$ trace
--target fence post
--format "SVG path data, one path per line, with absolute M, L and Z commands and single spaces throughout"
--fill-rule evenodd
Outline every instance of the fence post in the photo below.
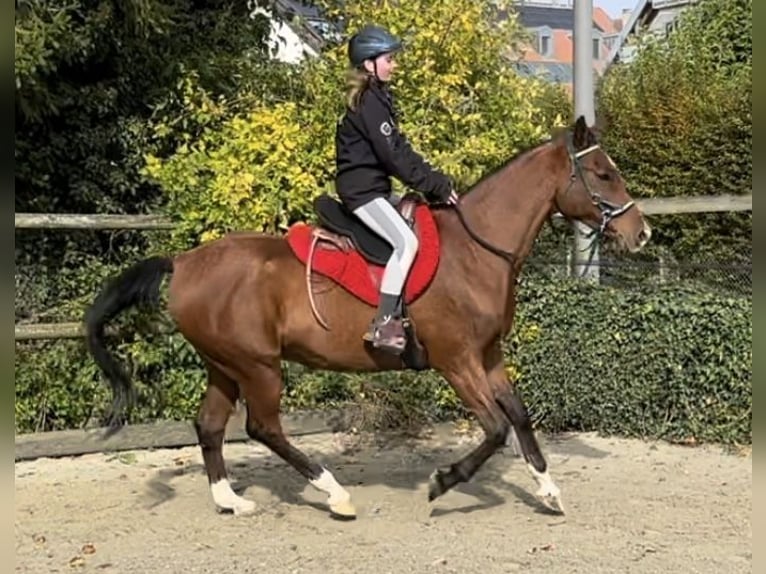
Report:
M 592 0 L 574 0 L 574 78 L 573 82 L 575 117 L 584 116 L 588 126 L 592 126 L 595 122 L 595 112 L 593 83 L 593 52 L 592 45 L 593 23 L 593 9 Z M 593 281 L 599 281 L 599 269 L 598 265 L 599 257 L 597 246 L 592 246 L 595 250 L 592 259 L 592 264 L 587 263 L 590 257 L 589 241 L 586 239 L 587 227 L 577 221 L 574 225 L 574 236 L 576 271 L 576 276 Z

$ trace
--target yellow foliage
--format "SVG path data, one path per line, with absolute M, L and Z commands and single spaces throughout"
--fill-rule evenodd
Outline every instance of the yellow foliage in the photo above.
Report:
M 280 101 L 243 94 L 244 99 L 255 102 L 246 112 L 229 102 L 212 102 L 191 78 L 183 87 L 187 113 L 201 129 L 189 134 L 188 143 L 168 158 L 147 157 L 146 170 L 167 192 L 168 210 L 181 224 L 177 238 L 192 243 L 232 229 L 284 230 L 291 222 L 312 217 L 311 202 L 320 193 L 334 190 L 334 139 L 336 122 L 343 112 L 344 73 L 347 64 L 345 43 L 327 48 L 321 57 L 300 64 L 303 93 Z M 486 0 L 464 3 L 431 0 L 410 0 L 406 3 L 392 2 L 347 3 L 342 12 L 349 30 L 354 30 L 369 22 L 376 22 L 399 34 L 406 43 L 392 87 L 401 116 L 401 127 L 414 146 L 433 165 L 452 175 L 463 189 L 508 157 L 548 136 L 554 123 L 560 123 L 560 114 L 568 115 L 565 93 L 541 81 L 519 77 L 502 55 L 523 34 L 514 16 L 498 23 L 493 6 L 497 3 Z M 331 13 L 338 8 L 333 2 L 326 2 Z M 395 180 L 395 190 L 404 191 Z M 157 126 L 158 134 L 167 127 Z

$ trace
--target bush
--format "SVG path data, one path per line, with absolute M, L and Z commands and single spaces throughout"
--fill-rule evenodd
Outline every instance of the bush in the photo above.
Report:
M 507 345 L 508 367 L 541 430 L 549 431 L 598 431 L 609 434 L 681 441 L 752 443 L 752 305 L 748 298 L 732 298 L 712 293 L 656 289 L 648 292 L 626 291 L 574 281 L 526 281 L 521 285 L 517 321 Z M 350 405 L 357 407 L 359 428 L 380 429 L 416 427 L 425 422 L 467 416 L 451 388 L 433 372 L 413 373 L 345 374 L 317 371 L 286 363 L 284 367 L 284 407 L 288 410 Z M 108 406 L 106 388 L 80 342 L 43 343 L 16 355 L 16 431 L 67 428 L 98 424 Z M 205 374 L 192 348 L 177 335 L 145 335 L 119 342 L 119 352 L 130 364 L 137 385 L 139 405 L 132 418 L 133 423 L 165 419 L 189 419 L 195 416 L 204 388 Z
M 681 16 L 679 28 L 665 39 L 649 38 L 641 42 L 634 62 L 612 66 L 599 87 L 598 99 L 600 119 L 605 127 L 604 139 L 612 155 L 640 196 L 688 196 L 726 193 L 737 194 L 749 192 L 752 186 L 752 59 L 751 48 L 752 0 L 706 0 L 688 8 Z
M 749 443 L 752 439 L 752 304 L 749 299 L 729 297 L 712 293 L 657 289 L 642 292 L 592 286 L 577 281 L 527 282 L 521 287 L 517 323 L 508 349 L 519 374 L 518 386 L 537 419 L 547 431 L 581 430 L 682 441 L 686 440 Z
M 94 362 L 88 354 L 82 341 L 62 340 L 17 344 L 15 371 L 15 432 L 32 432 L 101 426 L 106 424 L 112 398 L 108 386 Z M 190 420 L 196 416 L 205 386 L 205 373 L 198 357 L 191 346 L 178 334 L 168 335 L 149 335 L 110 339 L 109 344 L 120 358 L 126 361 L 135 386 L 137 407 L 131 414 L 131 423 L 153 422 L 159 420 Z

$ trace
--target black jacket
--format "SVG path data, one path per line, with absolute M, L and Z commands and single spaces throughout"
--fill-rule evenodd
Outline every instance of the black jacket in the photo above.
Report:
M 356 111 L 348 110 L 337 126 L 336 137 L 336 190 L 340 198 L 349 209 L 353 209 L 377 197 L 388 197 L 391 193 L 390 176 L 394 176 L 409 187 L 424 194 L 428 201 L 447 200 L 452 188 L 451 181 L 447 176 L 431 167 L 411 146 L 397 128 L 397 116 L 390 93 L 384 85 L 374 82 L 363 93 Z

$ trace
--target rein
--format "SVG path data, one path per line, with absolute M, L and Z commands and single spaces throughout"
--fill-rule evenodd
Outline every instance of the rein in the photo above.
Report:
M 456 212 L 461 223 L 470 237 L 477 243 L 485 249 L 505 260 L 512 266 L 516 265 L 517 259 L 516 255 L 509 251 L 504 250 L 494 246 L 489 243 L 476 234 L 467 223 L 459 204 L 453 204 L 452 206 Z
M 582 181 L 593 202 L 600 209 L 602 216 L 601 223 L 598 229 L 593 229 L 585 238 L 594 238 L 589 245 L 590 253 L 588 264 L 589 266 L 594 256 L 597 243 L 604 235 L 606 228 L 611 221 L 628 211 L 635 204 L 634 200 L 620 206 L 604 199 L 592 190 L 583 174 L 583 168 L 580 163 L 580 158 L 600 148 L 598 144 L 589 147 L 578 152 L 574 151 L 571 134 L 567 133 L 567 149 L 572 165 L 569 185 L 564 193 L 568 193 L 578 176 Z M 505 260 L 513 267 L 517 262 L 517 256 L 513 253 L 494 246 L 476 234 L 467 222 L 461 209 L 459 203 L 449 205 L 455 210 L 462 225 L 470 237 L 483 248 Z

